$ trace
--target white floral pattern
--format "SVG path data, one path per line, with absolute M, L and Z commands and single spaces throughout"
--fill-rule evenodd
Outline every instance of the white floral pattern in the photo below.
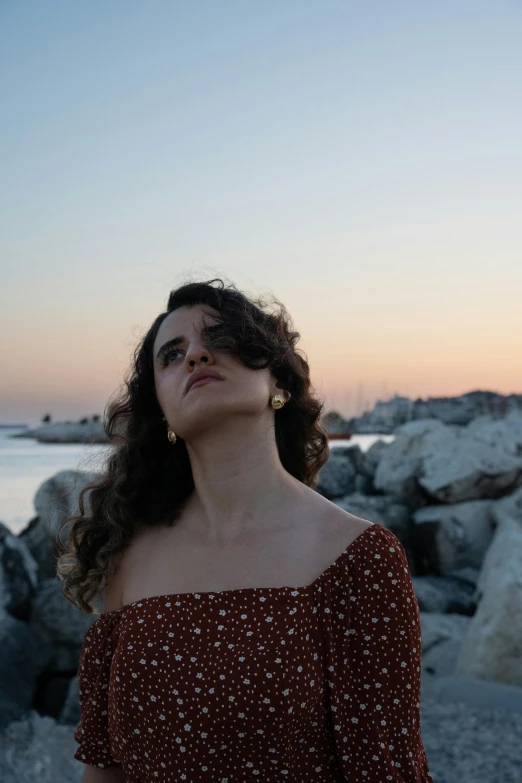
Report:
M 74 758 L 99 768 L 122 764 L 128 783 L 171 783 L 175 781 L 225 783 L 284 780 L 290 783 L 335 783 L 339 781 L 378 783 L 428 783 L 431 779 L 421 737 L 420 708 L 421 639 L 419 611 L 403 546 L 391 531 L 377 523 L 365 529 L 313 583 L 305 587 L 252 588 L 149 597 L 101 615 L 85 633 L 79 668 L 81 720 L 73 735 L 79 744 Z

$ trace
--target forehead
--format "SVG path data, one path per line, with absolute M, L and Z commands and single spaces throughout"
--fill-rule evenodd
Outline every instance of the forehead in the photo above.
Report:
M 195 331 L 199 331 L 205 322 L 212 322 L 220 316 L 219 312 L 208 305 L 202 304 L 190 307 L 185 305 L 168 314 L 161 324 L 155 339 L 154 346 L 158 346 L 166 339 L 177 337 L 182 335 L 187 337 Z

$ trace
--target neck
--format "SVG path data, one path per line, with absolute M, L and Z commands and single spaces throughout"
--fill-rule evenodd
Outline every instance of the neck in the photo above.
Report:
M 202 540 L 211 545 L 224 545 L 248 535 L 263 534 L 282 525 L 293 500 L 305 490 L 304 485 L 288 473 L 281 464 L 276 444 L 274 427 L 265 420 L 257 420 L 253 427 L 251 418 L 247 423 L 241 415 L 232 422 L 228 418 L 225 424 L 191 437 L 186 441 L 196 490 L 186 503 L 186 525 Z

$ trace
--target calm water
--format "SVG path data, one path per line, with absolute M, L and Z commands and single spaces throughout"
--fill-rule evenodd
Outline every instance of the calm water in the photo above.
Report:
M 42 444 L 32 439 L 13 439 L 8 437 L 21 429 L 0 429 L 0 521 L 16 534 L 23 529 L 35 514 L 33 500 L 36 492 L 43 482 L 59 471 L 68 469 L 86 471 L 102 471 L 106 457 L 112 447 L 104 444 L 91 445 L 77 444 Z M 358 444 L 364 452 L 379 438 L 389 442 L 395 437 L 391 435 L 358 435 L 349 440 L 330 441 L 332 450 L 341 445 L 351 445 Z

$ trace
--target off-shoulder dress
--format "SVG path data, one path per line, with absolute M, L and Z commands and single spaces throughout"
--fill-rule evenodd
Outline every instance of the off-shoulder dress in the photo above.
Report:
M 300 783 L 335 783 L 339 781 L 374 783 L 425 783 L 432 780 L 422 742 L 420 721 L 421 637 L 419 609 L 404 548 L 396 535 L 377 522 L 364 530 L 312 584 L 303 587 L 249 588 L 207 592 L 150 596 L 100 615 L 85 633 L 78 671 L 81 719 L 73 735 L 79 744 L 73 758 L 102 769 L 121 764 L 128 783 L 171 783 L 175 782 L 242 783 L 249 781 Z

